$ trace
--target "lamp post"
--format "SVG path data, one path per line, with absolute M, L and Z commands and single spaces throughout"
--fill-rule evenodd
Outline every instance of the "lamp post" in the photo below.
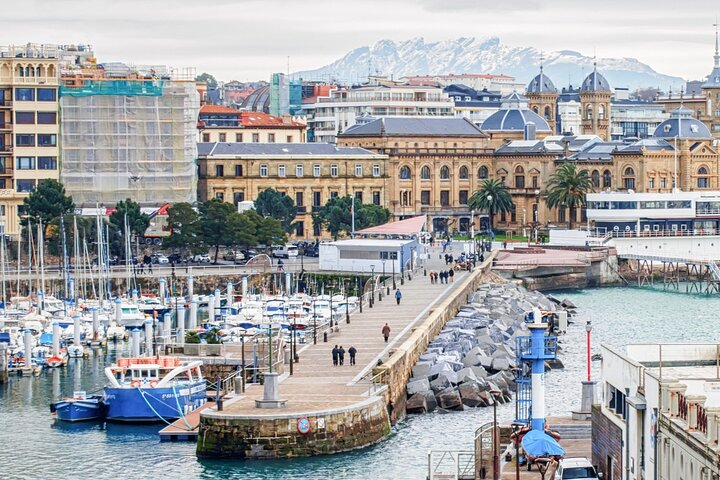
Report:
M 491 232 L 492 232 L 493 224 L 493 206 L 492 202 L 493 200 L 493 196 L 489 194 L 486 198 L 488 202 L 489 210 L 488 227 L 490 231 Z
M 359 300 L 360 313 L 364 312 L 363 311 L 363 290 L 361 277 L 358 274 L 357 281 L 357 293 L 359 297 L 360 302 Z
M 498 390 L 490 390 L 490 393 L 493 397 L 493 480 L 500 480 L 500 468 L 499 445 L 499 432 L 497 420 L 497 397 L 503 393 Z
M 372 309 L 375 299 L 375 289 L 374 272 L 375 266 L 373 263 L 371 266 L 371 293 L 370 306 Z
M 346 320 L 346 324 L 350 324 L 349 305 L 349 279 L 343 279 L 343 284 L 345 287 L 345 300 Z
M 540 190 L 536 189 L 534 192 L 535 196 L 535 208 L 533 214 L 534 219 L 533 220 L 534 225 L 535 229 L 534 234 L 535 232 L 535 243 L 538 244 L 539 224 L 539 206 Z
M 316 307 L 316 303 L 317 297 L 315 294 L 313 297 L 313 342 L 315 346 L 317 343 L 317 322 Z
M 392 279 L 393 277 L 392 286 L 393 290 L 397 290 L 396 282 L 395 277 L 395 264 L 397 257 L 397 256 L 396 252 L 390 252 L 392 263 Z
M 385 269 L 386 259 L 384 256 L 381 260 L 382 266 L 382 276 L 384 280 L 385 274 Z M 382 298 L 384 286 L 380 289 L 379 294 L 379 300 L 382 300 Z
M 587 319 L 585 329 L 586 327 L 586 333 L 587 355 L 587 382 L 591 382 L 591 332 L 592 328 L 591 321 Z

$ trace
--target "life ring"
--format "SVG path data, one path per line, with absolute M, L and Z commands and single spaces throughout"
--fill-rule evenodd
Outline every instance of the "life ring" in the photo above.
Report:
M 158 385 L 158 381 L 156 380 L 151 380 L 149 384 L 150 386 L 150 387 L 154 388 Z
M 133 380 L 130 382 L 130 386 L 132 387 L 136 387 L 139 388 L 141 384 L 142 383 L 138 380 Z

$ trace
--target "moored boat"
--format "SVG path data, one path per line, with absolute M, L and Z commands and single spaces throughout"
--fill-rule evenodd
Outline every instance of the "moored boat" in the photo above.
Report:
M 88 395 L 83 391 L 79 391 L 73 393 L 73 398 L 68 398 L 55 402 L 50 405 L 50 410 L 59 420 L 71 422 L 97 420 L 104 417 L 105 408 L 102 395 Z

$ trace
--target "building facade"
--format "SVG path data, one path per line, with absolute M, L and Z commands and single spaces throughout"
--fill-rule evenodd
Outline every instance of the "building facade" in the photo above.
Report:
M 390 181 L 390 174 L 387 169 L 387 155 L 376 153 L 360 148 L 337 147 L 330 144 L 311 143 L 271 144 L 236 143 L 200 143 L 198 147 L 199 182 L 198 187 L 199 200 L 204 201 L 215 198 L 230 202 L 237 206 L 240 202 L 256 200 L 258 194 L 266 189 L 271 188 L 291 197 L 298 209 L 294 239 L 328 238 L 327 234 L 314 227 L 311 212 L 325 205 L 331 197 L 352 195 L 364 204 L 388 205 L 388 185 Z
M 199 112 L 198 127 L 199 141 L 204 143 L 217 142 L 246 143 L 298 143 L 306 141 L 306 131 L 307 127 L 302 118 L 286 116 L 278 117 L 261 112 L 241 111 L 232 108 L 219 105 L 202 105 Z
M 57 46 L 28 44 L 23 46 L 10 46 L 0 49 L 0 217 L 3 233 L 15 236 L 20 234 L 20 217 L 23 212 L 23 201 L 42 179 L 59 179 L 58 109 L 59 61 L 61 52 Z

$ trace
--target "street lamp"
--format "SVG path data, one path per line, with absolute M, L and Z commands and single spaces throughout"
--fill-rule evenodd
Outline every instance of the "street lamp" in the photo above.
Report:
M 533 220 L 534 225 L 535 229 L 534 234 L 535 232 L 535 243 L 538 244 L 539 224 L 539 205 L 540 190 L 536 188 L 534 192 L 535 196 L 535 208 L 533 214 L 534 219 Z
M 345 288 L 345 300 L 346 320 L 346 324 L 350 324 L 349 307 L 349 279 L 343 279 L 343 284 Z
M 499 445 L 499 432 L 497 420 L 497 397 L 503 394 L 501 391 L 493 389 L 489 391 L 493 398 L 493 480 L 500 480 L 500 468 Z
M 384 280 L 385 276 L 385 269 L 386 259 L 384 256 L 381 260 L 382 266 L 382 277 Z M 379 299 L 381 302 L 382 298 L 383 292 L 384 287 L 382 287 L 379 292 Z
M 313 297 L 313 342 L 315 346 L 317 343 L 317 324 L 316 305 L 317 297 L 315 294 Z
M 586 334 L 587 356 L 587 381 L 591 383 L 591 331 L 592 329 L 591 320 L 588 319 L 586 322 Z
M 397 252 L 390 252 L 391 258 L 393 260 L 392 265 L 392 275 L 393 279 L 392 286 L 393 290 L 397 290 L 396 282 L 395 277 L 395 265 L 397 258 Z
M 372 307 L 374 303 L 375 299 L 375 289 L 374 272 L 375 266 L 374 262 L 371 266 L 371 296 L 370 307 Z
M 493 200 L 493 196 L 489 194 L 486 198 L 488 202 L 489 210 L 489 218 L 488 227 L 490 232 L 491 242 L 492 240 L 493 231 L 492 233 L 493 216 L 493 206 L 492 202 Z

